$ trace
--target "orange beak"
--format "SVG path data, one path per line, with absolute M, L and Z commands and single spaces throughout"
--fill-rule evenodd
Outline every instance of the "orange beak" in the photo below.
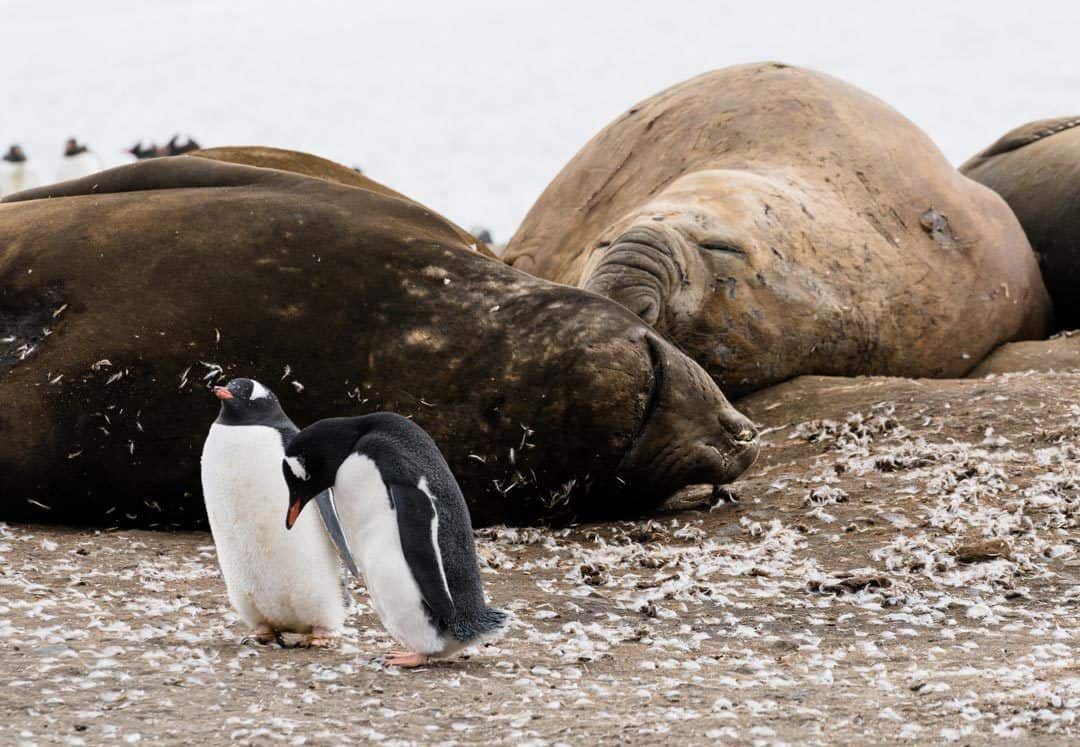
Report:
M 233 394 L 227 389 L 223 387 L 217 386 L 212 389 L 216 397 L 221 400 L 229 400 L 234 399 Z
M 287 530 L 291 530 L 302 510 L 304 504 L 298 500 L 290 504 L 286 520 L 286 526 Z

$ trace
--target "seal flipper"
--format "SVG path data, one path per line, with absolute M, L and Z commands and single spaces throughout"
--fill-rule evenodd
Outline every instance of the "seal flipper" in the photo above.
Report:
M 438 542 L 438 515 L 433 498 L 419 487 L 399 484 L 389 484 L 389 491 L 394 505 L 403 554 L 425 602 L 439 625 L 449 625 L 454 616 L 455 606 L 449 590 Z
M 327 489 L 316 496 L 314 500 L 317 506 L 324 525 L 330 538 L 337 550 L 347 570 L 355 577 L 362 580 L 362 578 L 350 548 L 339 518 L 333 498 L 332 489 Z

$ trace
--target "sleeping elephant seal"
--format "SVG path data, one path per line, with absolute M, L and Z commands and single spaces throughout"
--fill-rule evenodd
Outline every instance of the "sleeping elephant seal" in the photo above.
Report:
M 4 476 L 0 518 L 194 525 L 203 520 L 198 458 L 201 443 L 217 409 L 207 386 L 240 375 L 271 383 L 300 425 L 324 417 L 390 410 L 412 417 L 435 437 L 465 490 L 475 519 L 482 523 L 644 510 L 683 485 L 731 480 L 749 465 L 757 451 L 756 432 L 699 367 L 618 305 L 592 294 L 536 279 L 471 252 L 451 224 L 413 201 L 283 171 L 184 156 L 149 160 L 17 196 L 0 205 L 0 472 Z
M 1080 328 L 1080 115 L 1032 122 L 1011 131 L 963 165 L 960 170 L 971 178 L 991 188 L 1005 199 L 1021 223 L 1041 265 L 1044 280 L 1052 298 L 1057 324 L 1066 329 Z
M 619 301 L 703 365 L 732 397 L 802 374 L 932 376 L 961 376 L 1002 341 L 1044 335 L 1050 306 L 1031 250 L 1010 209 L 993 193 L 961 176 L 917 127 L 877 99 L 829 76 L 780 64 L 755 64 L 718 70 L 684 82 L 634 106 L 587 143 L 541 195 L 502 256 L 515 267 L 552 280 L 584 287 Z
M 406 196 L 362 174 L 354 169 L 321 157 L 302 152 L 263 146 L 224 146 L 193 151 L 187 155 L 244 165 L 288 171 L 331 181 L 348 186 L 358 187 L 401 199 L 410 200 Z M 498 260 L 497 256 L 486 243 L 478 239 L 463 229 L 447 221 L 450 226 L 459 234 L 466 247 L 473 248 L 482 255 Z

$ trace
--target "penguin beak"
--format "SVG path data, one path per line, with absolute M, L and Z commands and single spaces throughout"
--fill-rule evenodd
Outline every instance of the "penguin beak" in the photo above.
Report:
M 229 400 L 234 399 L 234 395 L 227 389 L 223 387 L 217 386 L 212 389 L 216 397 L 221 400 Z
M 304 502 L 299 499 L 291 501 L 286 519 L 286 526 L 287 530 L 291 530 L 302 510 L 304 506 Z

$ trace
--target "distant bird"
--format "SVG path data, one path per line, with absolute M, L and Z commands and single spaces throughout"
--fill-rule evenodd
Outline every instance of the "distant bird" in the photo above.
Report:
M 161 155 L 159 147 L 155 143 L 151 143 L 149 146 L 144 148 L 141 139 L 135 145 L 128 149 L 128 153 L 140 160 L 157 157 Z
M 286 447 L 282 468 L 289 488 L 290 502 L 285 526 L 293 527 L 307 502 L 318 493 L 331 487 L 348 544 L 357 549 L 356 562 L 363 574 L 372 605 L 386 629 L 408 651 L 393 651 L 383 659 L 388 664 L 404 667 L 420 666 L 433 657 L 446 657 L 467 646 L 496 638 L 504 632 L 509 615 L 487 607 L 483 592 L 468 508 L 456 479 L 432 438 L 410 419 L 387 412 L 358 417 L 321 420 L 302 430 Z
M 470 233 L 479 241 L 490 246 L 493 244 L 493 238 L 490 230 L 481 226 L 475 226 L 471 228 Z
M 179 143 L 179 134 L 175 134 L 169 141 L 166 146 L 164 155 L 173 156 L 185 154 L 199 149 L 201 146 L 188 135 L 185 143 Z
M 95 154 L 91 152 L 85 144 L 78 143 L 77 139 L 73 137 L 66 141 L 64 152 L 64 158 L 58 170 L 56 181 L 63 181 L 83 177 L 101 170 L 103 166 Z
M 340 566 L 332 541 L 344 542 L 344 537 L 330 537 L 327 530 L 314 515 L 298 525 L 293 536 L 280 524 L 281 511 L 288 503 L 289 490 L 280 469 L 285 447 L 299 431 L 283 411 L 275 395 L 256 380 L 240 378 L 212 390 L 222 404 L 205 442 L 201 461 L 204 498 L 219 561 L 231 603 L 241 618 L 255 630 L 251 637 L 259 643 L 280 642 L 282 632 L 306 634 L 301 646 L 332 646 L 344 621 L 349 598 L 342 582 Z M 340 527 L 333 515 L 332 496 L 324 492 L 316 500 L 325 522 Z
M 26 154 L 20 145 L 12 144 L 0 161 L 0 196 L 11 194 L 38 186 L 42 183 L 38 175 L 32 168 Z

